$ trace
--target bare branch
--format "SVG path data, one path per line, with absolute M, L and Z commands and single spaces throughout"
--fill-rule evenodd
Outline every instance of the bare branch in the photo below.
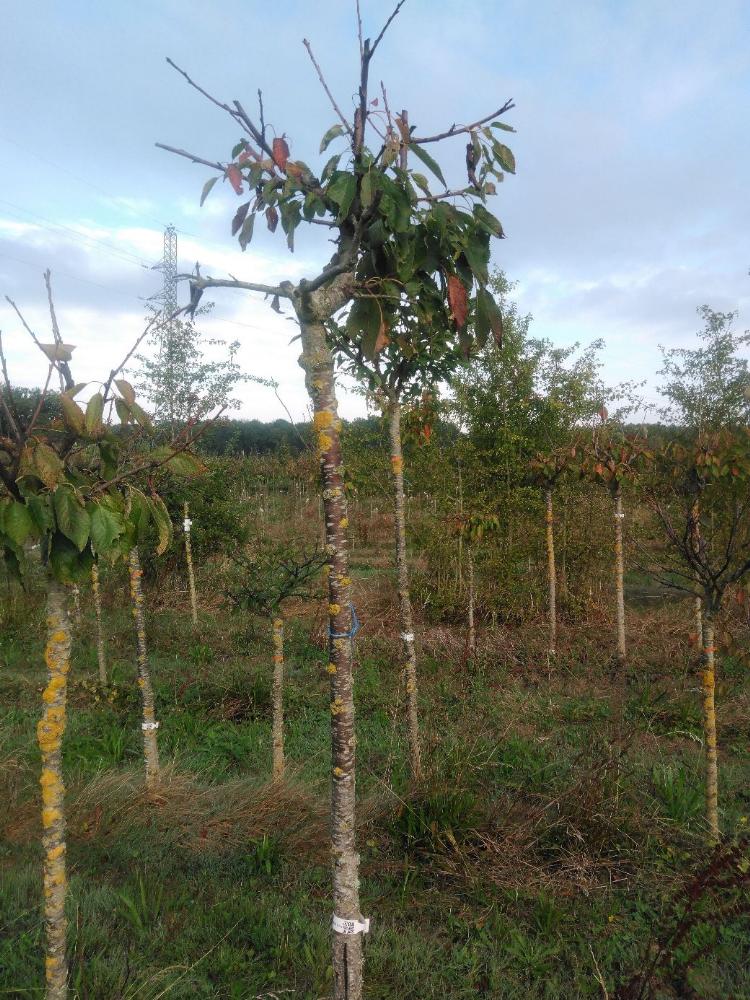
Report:
M 190 153 L 188 151 L 157 142 L 155 146 L 169 152 L 186 158 L 195 163 L 204 165 L 217 170 L 226 174 L 226 166 L 218 161 L 210 161 Z
M 215 98 L 203 88 L 199 85 L 181 68 L 170 58 L 166 57 L 167 63 L 186 79 L 189 85 L 195 89 L 212 103 L 229 114 L 238 121 L 236 112 L 228 105 Z
M 425 137 L 419 137 L 411 136 L 409 142 L 417 144 L 423 144 L 440 141 L 450 137 L 470 132 L 483 125 L 492 119 L 499 117 L 515 107 L 513 99 L 509 99 L 503 106 L 496 111 L 469 125 L 457 127 L 454 123 L 451 128 L 444 132 L 436 135 Z
M 389 17 L 384 26 L 369 50 L 369 58 L 371 59 L 374 53 L 390 25 L 395 18 L 406 1 L 407 0 L 399 0 L 395 8 Z
M 359 0 L 356 0 L 356 11 L 357 19 L 358 37 L 360 56 L 361 60 L 363 53 L 363 33 L 361 13 Z
M 0 363 L 2 367 L 3 377 L 8 396 L 7 403 L 4 392 L 0 391 L 0 403 L 8 421 L 11 432 L 17 440 L 20 440 L 19 424 L 20 422 L 19 416 L 16 410 L 2 341 L 2 331 L 0 331 Z
M 330 101 L 333 108 L 343 125 L 347 133 L 353 137 L 353 129 L 341 111 L 327 84 L 320 67 L 313 53 L 309 40 L 305 38 L 303 43 L 314 66 L 320 81 Z
M 476 187 L 467 187 L 462 189 L 448 190 L 437 195 L 427 196 L 419 196 L 416 201 L 432 203 L 447 199 L 453 197 L 461 197 L 470 194 L 476 195 L 477 191 Z
M 58 345 L 62 345 L 62 339 L 57 321 L 53 300 L 51 285 L 51 272 L 48 268 L 44 273 L 44 277 L 47 293 L 54 342 Z M 74 383 L 70 368 L 66 361 L 60 361 L 58 365 L 58 372 L 60 376 L 60 384 L 61 391 L 72 388 Z
M 52 373 L 55 367 L 54 363 L 50 362 L 48 369 L 46 380 L 36 407 L 25 433 L 25 438 L 29 438 L 32 434 L 46 398 Z

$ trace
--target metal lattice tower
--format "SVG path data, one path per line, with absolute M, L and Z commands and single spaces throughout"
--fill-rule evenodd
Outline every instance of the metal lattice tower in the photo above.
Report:
M 170 225 L 164 230 L 164 242 L 162 267 L 163 275 L 163 291 L 162 296 L 165 316 L 171 316 L 177 309 L 177 232 L 174 226 Z

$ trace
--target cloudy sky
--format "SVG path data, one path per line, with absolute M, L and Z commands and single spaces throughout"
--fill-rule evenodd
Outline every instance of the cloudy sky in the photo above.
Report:
M 575 3 L 550 0 L 408 0 L 379 50 L 371 78 L 385 81 L 392 107 L 406 107 L 421 133 L 475 120 L 513 97 L 517 176 L 506 180 L 493 207 L 510 237 L 494 250 L 494 260 L 517 282 L 521 308 L 534 314 L 533 331 L 561 344 L 604 338 L 607 380 L 655 378 L 659 346 L 690 345 L 698 326 L 697 305 L 739 311 L 738 327 L 750 327 L 750 129 L 750 5 L 744 0 L 579 0 Z M 253 106 L 258 86 L 263 90 L 267 118 L 300 158 L 316 165 L 319 137 L 335 120 L 301 42 L 308 36 L 340 105 L 350 109 L 356 88 L 357 54 L 354 0 L 278 0 L 274 5 L 253 0 L 131 0 L 127 5 L 89 0 L 29 0 L 4 7 L 4 46 L 0 77 L 0 293 L 13 297 L 40 331 L 46 326 L 41 273 L 51 267 L 63 337 L 77 346 L 76 378 L 95 378 L 123 355 L 142 324 L 145 299 L 159 290 L 159 274 L 149 269 L 160 259 L 165 224 L 178 227 L 181 270 L 200 260 L 205 272 L 267 282 L 316 274 L 327 253 L 320 231 L 299 238 L 292 257 L 281 240 L 260 233 L 243 256 L 227 230 L 238 201 L 227 185 L 218 185 L 201 210 L 198 196 L 209 171 L 155 149 L 155 141 L 188 148 L 210 160 L 225 159 L 239 135 L 231 120 L 189 88 L 164 61 L 169 55 L 216 96 Z M 280 381 L 282 397 L 296 417 L 307 407 L 292 323 L 244 293 L 219 293 L 205 332 L 240 341 L 244 369 Z M 44 371 L 3 298 L 0 319 L 14 379 L 34 385 Z M 285 414 L 271 392 L 247 388 L 242 413 L 270 420 Z M 362 0 L 366 32 L 376 35 L 392 5 L 381 0 Z M 464 144 L 460 139 L 442 148 L 441 159 L 451 177 L 460 181 Z M 361 400 L 345 393 L 343 414 L 361 413 Z

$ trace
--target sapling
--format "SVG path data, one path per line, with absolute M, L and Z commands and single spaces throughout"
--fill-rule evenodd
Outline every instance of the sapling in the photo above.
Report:
M 310 586 L 313 580 L 328 563 L 326 553 L 297 540 L 275 541 L 260 533 L 246 551 L 233 554 L 236 569 L 226 593 L 236 606 L 261 616 L 270 623 L 273 649 L 272 716 L 272 770 L 274 781 L 283 778 L 285 768 L 283 691 L 284 681 L 284 603 L 293 598 L 308 599 L 313 596 Z
M 99 680 L 102 687 L 106 687 L 108 680 L 102 614 L 101 587 L 98 560 L 94 559 L 91 568 L 91 575 L 92 593 L 95 613 L 97 653 L 99 674 Z
M 186 563 L 187 567 L 192 620 L 194 626 L 198 625 L 197 600 L 191 541 L 191 532 L 192 522 L 189 516 L 189 506 L 186 500 L 184 504 L 183 534 L 184 532 Z
M 464 344 L 473 342 L 472 327 L 485 336 L 500 314 L 485 284 L 488 239 L 504 235 L 500 222 L 484 205 L 497 180 L 516 169 L 513 154 L 498 136 L 513 129 L 500 119 L 513 107 L 512 101 L 466 125 L 453 124 L 434 135 L 420 135 L 418 128 L 391 114 L 384 87 L 375 101 L 369 90 L 370 65 L 386 32 L 405 0 L 400 1 L 373 42 L 364 36 L 359 18 L 359 69 L 353 115 L 344 113 L 331 93 L 307 39 L 304 43 L 338 119 L 322 138 L 320 153 L 341 139 L 343 146 L 318 172 L 293 154 L 281 121 L 270 127 L 259 91 L 258 114 L 252 117 L 238 99 L 230 104 L 214 98 L 176 66 L 187 82 L 228 116 L 241 133 L 229 160 L 211 160 L 174 147 L 161 147 L 211 169 L 202 200 L 222 177 L 239 197 L 248 189 L 250 195 L 235 212 L 231 227 L 243 249 L 249 246 L 258 217 L 273 232 L 280 228 L 292 250 L 301 224 L 327 229 L 335 249 L 328 263 L 312 277 L 272 285 L 196 273 L 189 275 L 193 313 L 207 287 L 241 289 L 267 296 L 276 311 L 289 304 L 300 328 L 301 359 L 311 403 L 321 471 L 326 543 L 329 560 L 329 669 L 331 681 L 332 758 L 331 765 L 331 829 L 333 868 L 333 991 L 335 1000 L 362 1000 L 362 935 L 369 926 L 360 913 L 359 862 L 355 839 L 355 742 L 351 636 L 354 626 L 348 560 L 349 532 L 332 349 L 327 324 L 344 319 L 353 341 L 362 343 L 370 355 L 389 333 L 389 303 L 407 300 L 433 312 L 433 328 L 454 323 Z M 449 190 L 440 166 L 425 147 L 454 138 L 461 139 L 460 163 L 467 173 L 468 185 Z M 416 158 L 436 177 L 442 188 L 433 192 L 427 177 L 411 167 Z M 402 147 L 407 147 L 410 165 L 402 168 Z M 463 197 L 466 207 L 457 208 L 455 199 Z
M 45 575 L 47 600 L 46 683 L 42 696 L 42 714 L 36 731 L 42 760 L 41 776 L 44 907 L 46 939 L 46 995 L 49 1000 L 63 1000 L 67 995 L 68 966 L 66 955 L 66 853 L 62 743 L 66 726 L 67 681 L 70 668 L 71 631 L 68 606 L 71 588 L 89 575 L 96 556 L 114 562 L 127 555 L 124 543 L 130 527 L 120 486 L 134 477 L 149 472 L 172 457 L 173 452 L 146 458 L 128 453 L 128 433 L 114 431 L 108 418 L 114 406 L 122 425 L 146 426 L 149 422 L 128 382 L 118 377 L 125 362 L 113 369 L 83 408 L 75 399 L 88 385 L 74 381 L 71 371 L 73 345 L 63 342 L 53 304 L 50 272 L 45 273 L 53 340 L 42 344 L 13 301 L 7 299 L 23 326 L 47 361 L 46 379 L 36 407 L 30 416 L 18 413 L 0 338 L 0 362 L 4 382 L 0 386 L 0 405 L 8 433 L 0 436 L 0 545 L 7 569 L 21 577 L 26 573 L 26 545 L 38 544 Z M 50 416 L 44 405 L 54 373 L 62 383 L 58 412 Z M 159 499 L 148 500 L 156 512 Z

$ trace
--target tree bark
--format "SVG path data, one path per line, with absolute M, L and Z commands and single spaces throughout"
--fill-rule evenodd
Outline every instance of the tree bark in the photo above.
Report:
M 418 717 L 417 667 L 407 554 L 402 441 L 401 436 L 401 404 L 394 400 L 389 404 L 389 425 L 391 452 L 391 464 L 394 491 L 395 529 L 395 545 L 400 636 L 402 645 L 407 717 L 407 731 L 412 779 L 418 781 L 422 779 L 422 772 Z
M 548 653 L 550 658 L 555 657 L 556 649 L 557 622 L 556 617 L 556 578 L 555 555 L 553 521 L 553 499 L 552 490 L 548 489 L 545 492 L 545 513 L 548 572 L 549 604 L 549 648 Z
M 467 660 L 474 660 L 476 653 L 476 641 L 474 611 L 475 596 L 474 581 L 474 569 L 473 548 L 470 542 L 467 542 L 466 550 L 467 554 L 467 582 L 468 596 L 467 619 L 468 624 L 467 639 Z
M 359 856 L 356 850 L 355 825 L 355 723 L 354 716 L 351 582 L 348 569 L 348 523 L 340 439 L 340 428 L 335 391 L 333 358 L 326 339 L 324 320 L 351 298 L 351 289 L 332 284 L 306 296 L 303 288 L 294 301 L 300 324 L 303 353 L 299 361 L 305 372 L 307 389 L 312 403 L 321 471 L 326 547 L 329 558 L 328 590 L 329 604 L 329 659 L 332 756 L 331 807 L 331 838 L 334 913 L 333 936 L 333 1000 L 362 1000 L 363 930 L 359 893 Z M 342 276 L 350 285 L 352 276 Z
M 149 790 L 154 790 L 159 784 L 159 761 L 157 739 L 157 731 L 159 724 L 156 720 L 154 698 L 148 661 L 145 625 L 144 600 L 141 581 L 142 573 L 137 548 L 133 547 L 129 554 L 129 569 L 132 610 L 135 622 L 137 641 L 138 683 L 141 689 L 143 713 L 142 729 L 144 744 L 144 755 L 146 775 L 146 785 Z
M 91 570 L 92 589 L 95 612 L 97 635 L 96 639 L 99 675 L 100 684 L 104 687 L 107 685 L 107 669 L 103 628 L 100 580 L 98 562 L 93 562 Z
M 279 780 L 283 778 L 285 766 L 284 747 L 284 734 L 283 729 L 284 723 L 283 700 L 284 668 L 284 622 L 279 614 L 272 619 L 272 630 L 274 653 L 273 658 L 272 725 L 273 761 L 272 768 L 273 780 Z
M 624 592 L 623 518 L 621 489 L 618 483 L 613 495 L 614 503 L 615 539 L 614 551 L 615 555 L 615 581 L 617 633 L 616 666 L 614 704 L 614 738 L 617 745 L 622 743 L 627 683 L 626 672 L 626 646 Z
M 43 712 L 36 731 L 42 762 L 40 782 L 42 795 L 42 841 L 44 852 L 43 876 L 46 943 L 46 1000 L 64 1000 L 67 996 L 68 967 L 66 953 L 66 931 L 65 902 L 67 883 L 64 802 L 64 787 L 62 771 L 62 741 L 66 725 L 67 680 L 70 667 L 71 632 L 64 587 L 50 575 L 47 582 L 47 635 L 45 657 L 48 673 L 47 684 L 43 693 Z
M 191 525 L 188 503 L 184 503 L 184 519 L 183 523 L 185 543 L 185 550 L 187 566 L 192 619 L 193 625 L 198 625 L 197 600 L 190 533 Z
M 703 649 L 702 694 L 705 752 L 705 776 L 706 816 L 709 833 L 709 844 L 714 845 L 719 840 L 717 742 L 715 704 L 715 638 L 713 614 L 706 608 L 703 621 L 704 644 Z

